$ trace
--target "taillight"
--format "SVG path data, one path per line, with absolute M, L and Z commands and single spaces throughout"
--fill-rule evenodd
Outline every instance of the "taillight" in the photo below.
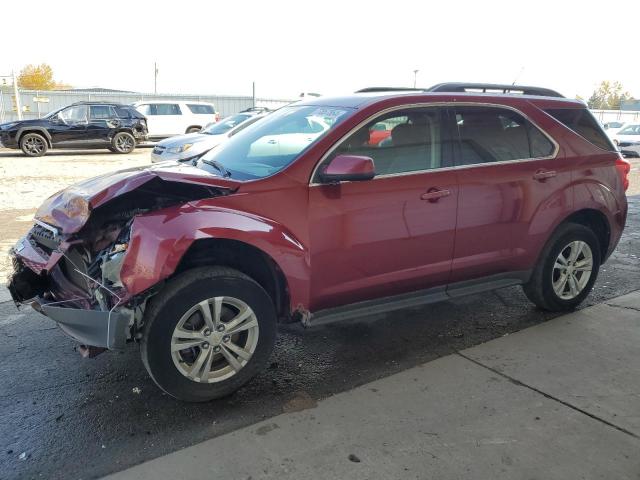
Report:
M 622 182 L 625 192 L 629 186 L 629 174 L 631 169 L 631 165 L 629 161 L 624 158 L 620 154 L 615 165 L 621 177 Z
M 219 112 L 216 112 L 215 117 L 215 122 L 217 122 L 221 119 L 220 118 Z

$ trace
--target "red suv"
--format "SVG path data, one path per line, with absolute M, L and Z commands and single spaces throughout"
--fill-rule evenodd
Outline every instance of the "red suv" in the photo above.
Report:
M 199 402 L 230 394 L 263 368 L 274 346 L 277 322 L 302 321 L 305 325 L 392 310 L 518 284 L 538 307 L 559 312 L 574 308 L 590 293 L 600 266 L 616 247 L 625 224 L 628 166 L 583 103 L 541 88 L 476 84 L 441 84 L 426 90 L 367 89 L 345 97 L 308 99 L 278 110 L 190 164 L 164 164 L 121 171 L 82 182 L 52 196 L 38 210 L 33 228 L 13 249 L 15 270 L 8 286 L 16 303 L 30 303 L 83 345 L 81 351 L 90 357 L 105 349 L 121 349 L 131 340 L 140 342 L 143 362 L 157 385 L 176 398 Z M 382 122 L 391 132 L 388 138 L 371 145 L 371 129 Z

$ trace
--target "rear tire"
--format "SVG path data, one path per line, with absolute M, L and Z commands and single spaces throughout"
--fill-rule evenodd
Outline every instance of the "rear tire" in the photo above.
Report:
M 271 298 L 257 282 L 239 271 L 224 267 L 204 267 L 187 271 L 174 279 L 152 300 L 145 314 L 141 351 L 143 363 L 155 383 L 168 394 L 178 399 L 193 402 L 203 402 L 229 395 L 238 389 L 265 367 L 275 344 L 276 332 L 276 312 Z
M 580 224 L 568 223 L 559 226 L 545 246 L 529 281 L 522 287 L 528 299 L 540 308 L 549 311 L 568 311 L 577 307 L 589 294 L 597 278 L 601 261 L 600 251 L 600 245 L 597 237 L 592 230 Z
M 114 152 L 121 154 L 126 154 L 131 153 L 135 149 L 136 143 L 135 138 L 130 133 L 126 132 L 119 132 L 113 137 L 111 146 Z
M 48 144 L 46 139 L 41 135 L 37 133 L 26 133 L 21 137 L 20 142 L 20 147 L 23 152 L 26 156 L 33 157 L 39 157 L 45 155 L 48 149 Z

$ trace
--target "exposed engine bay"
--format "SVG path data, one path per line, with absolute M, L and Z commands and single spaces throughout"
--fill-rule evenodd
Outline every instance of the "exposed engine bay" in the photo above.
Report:
M 91 338 L 96 332 L 85 332 L 89 347 L 83 353 L 90 357 L 107 348 L 121 348 L 109 340 L 113 328 L 126 329 L 126 340 L 134 339 L 141 326 L 146 301 L 159 289 L 155 288 L 132 296 L 125 288 L 119 276 L 129 243 L 132 223 L 136 217 L 155 211 L 201 199 L 225 195 L 233 191 L 224 187 L 166 180 L 158 176 L 153 176 L 145 182 L 133 189 L 117 195 L 93 209 L 88 201 L 79 196 L 66 197 L 64 214 L 71 222 L 80 215 L 86 215 L 86 219 L 80 229 L 66 234 L 64 227 L 56 224 L 57 209 L 50 209 L 50 215 L 36 215 L 36 224 L 13 250 L 14 273 L 9 282 L 9 289 L 17 304 L 30 304 L 37 310 L 51 317 L 65 330 L 65 326 L 72 330 L 74 339 L 82 338 L 82 328 L 74 324 L 74 314 L 84 315 L 82 323 L 86 323 L 87 312 L 93 315 L 103 314 L 96 322 L 105 324 L 106 339 L 98 343 Z

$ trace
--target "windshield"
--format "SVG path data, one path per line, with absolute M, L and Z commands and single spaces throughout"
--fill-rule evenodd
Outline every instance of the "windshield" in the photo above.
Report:
M 251 115 L 242 114 L 238 114 L 226 118 L 203 129 L 202 133 L 213 135 L 217 135 L 226 133 L 234 127 L 238 125 L 248 119 Z
M 630 125 L 626 127 L 618 132 L 619 135 L 640 135 L 640 124 L 633 124 L 635 125 Z
M 263 178 L 274 174 L 289 165 L 328 131 L 332 127 L 344 120 L 352 110 L 348 108 L 320 107 L 315 106 L 289 106 L 272 113 L 250 128 L 243 130 L 219 147 L 211 150 L 197 163 L 198 167 L 216 174 L 221 172 L 212 163 L 220 163 L 233 179 L 245 180 Z

